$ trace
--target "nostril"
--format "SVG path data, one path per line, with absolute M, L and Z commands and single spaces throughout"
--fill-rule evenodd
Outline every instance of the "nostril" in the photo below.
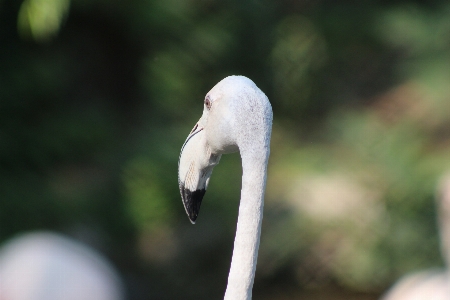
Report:
M 192 134 L 198 127 L 198 122 L 191 131 L 190 134 Z

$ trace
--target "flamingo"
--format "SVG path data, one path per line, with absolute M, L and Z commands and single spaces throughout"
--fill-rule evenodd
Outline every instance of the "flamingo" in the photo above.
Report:
M 21 235 L 6 243 L 0 250 L 0 300 L 123 300 L 123 287 L 118 275 L 111 265 L 99 254 L 83 244 L 56 233 L 41 231 Z
M 178 181 L 183 204 L 190 221 L 195 224 L 203 197 L 206 191 L 213 168 L 219 163 L 222 154 L 230 153 L 239 151 L 242 163 L 242 183 L 239 213 L 229 276 L 224 300 L 251 300 L 259 245 L 264 202 L 264 196 L 267 174 L 267 167 L 270 151 L 270 141 L 273 115 L 271 106 L 267 97 L 249 78 L 242 76 L 229 76 L 222 80 L 209 91 L 204 100 L 204 107 L 202 116 L 190 133 L 182 147 L 179 159 Z
M 437 199 L 439 227 L 441 238 L 441 248 L 446 266 L 445 271 L 437 270 L 423 271 L 406 276 L 393 286 L 381 300 L 450 300 L 450 175 L 446 175 L 442 180 L 439 186 Z

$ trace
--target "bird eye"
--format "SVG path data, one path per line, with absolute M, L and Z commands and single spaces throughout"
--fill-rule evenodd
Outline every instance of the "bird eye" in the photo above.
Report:
M 210 110 L 212 104 L 209 98 L 210 97 L 206 97 L 204 101 L 204 103 L 207 109 Z

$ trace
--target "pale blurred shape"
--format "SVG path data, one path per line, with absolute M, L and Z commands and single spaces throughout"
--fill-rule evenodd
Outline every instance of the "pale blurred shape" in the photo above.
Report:
M 377 202 L 380 195 L 366 188 L 356 181 L 342 174 L 329 174 L 321 176 L 313 176 L 305 178 L 299 178 L 292 186 L 288 199 L 292 205 L 301 211 L 306 213 L 311 217 L 317 220 L 327 221 L 340 220 L 348 220 L 350 219 L 359 225 L 366 225 L 378 217 L 382 211 Z
M 383 300 L 450 300 L 450 277 L 448 272 L 423 272 L 416 274 L 410 275 L 404 278 L 398 283 L 397 283 Z
M 44 42 L 49 40 L 58 33 L 62 23 L 68 13 L 70 5 L 70 0 L 25 0 L 21 5 L 18 16 L 18 31 L 22 38 L 31 38 L 38 42 Z
M 329 172 L 331 173 L 305 175 L 298 177 L 288 189 L 287 199 L 289 204 L 298 212 L 301 218 L 308 218 L 308 225 L 318 230 L 314 244 L 311 258 L 317 261 L 323 271 L 337 276 L 342 283 L 360 289 L 369 288 L 373 281 L 378 279 L 383 271 L 374 253 L 377 243 L 382 236 L 380 228 L 382 219 L 385 214 L 385 205 L 380 201 L 382 194 L 376 189 L 366 184 L 362 178 L 356 178 L 345 172 Z M 378 268 L 379 274 L 374 274 L 373 270 Z
M 118 274 L 104 258 L 90 248 L 80 243 L 57 234 L 46 232 L 35 232 L 16 237 L 0 248 L 0 299 L 6 300 L 123 300 L 123 287 Z

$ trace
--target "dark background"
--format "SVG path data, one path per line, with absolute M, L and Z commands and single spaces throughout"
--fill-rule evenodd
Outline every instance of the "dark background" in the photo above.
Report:
M 249 76 L 268 96 L 273 106 L 274 120 L 262 236 L 253 297 L 259 299 L 375 299 L 403 274 L 420 269 L 442 266 L 434 204 L 436 184 L 450 166 L 450 5 L 445 1 L 371 1 L 167 0 L 28 0 L 22 1 L 0 0 L 0 242 L 22 232 L 39 229 L 54 230 L 82 240 L 103 253 L 118 269 L 127 288 L 128 299 L 220 299 L 225 290 L 234 237 L 240 190 L 241 167 L 238 154 L 225 156 L 213 174 L 196 226 L 190 224 L 183 208 L 177 184 L 177 163 L 181 144 L 201 114 L 204 95 L 221 79 L 232 74 Z

